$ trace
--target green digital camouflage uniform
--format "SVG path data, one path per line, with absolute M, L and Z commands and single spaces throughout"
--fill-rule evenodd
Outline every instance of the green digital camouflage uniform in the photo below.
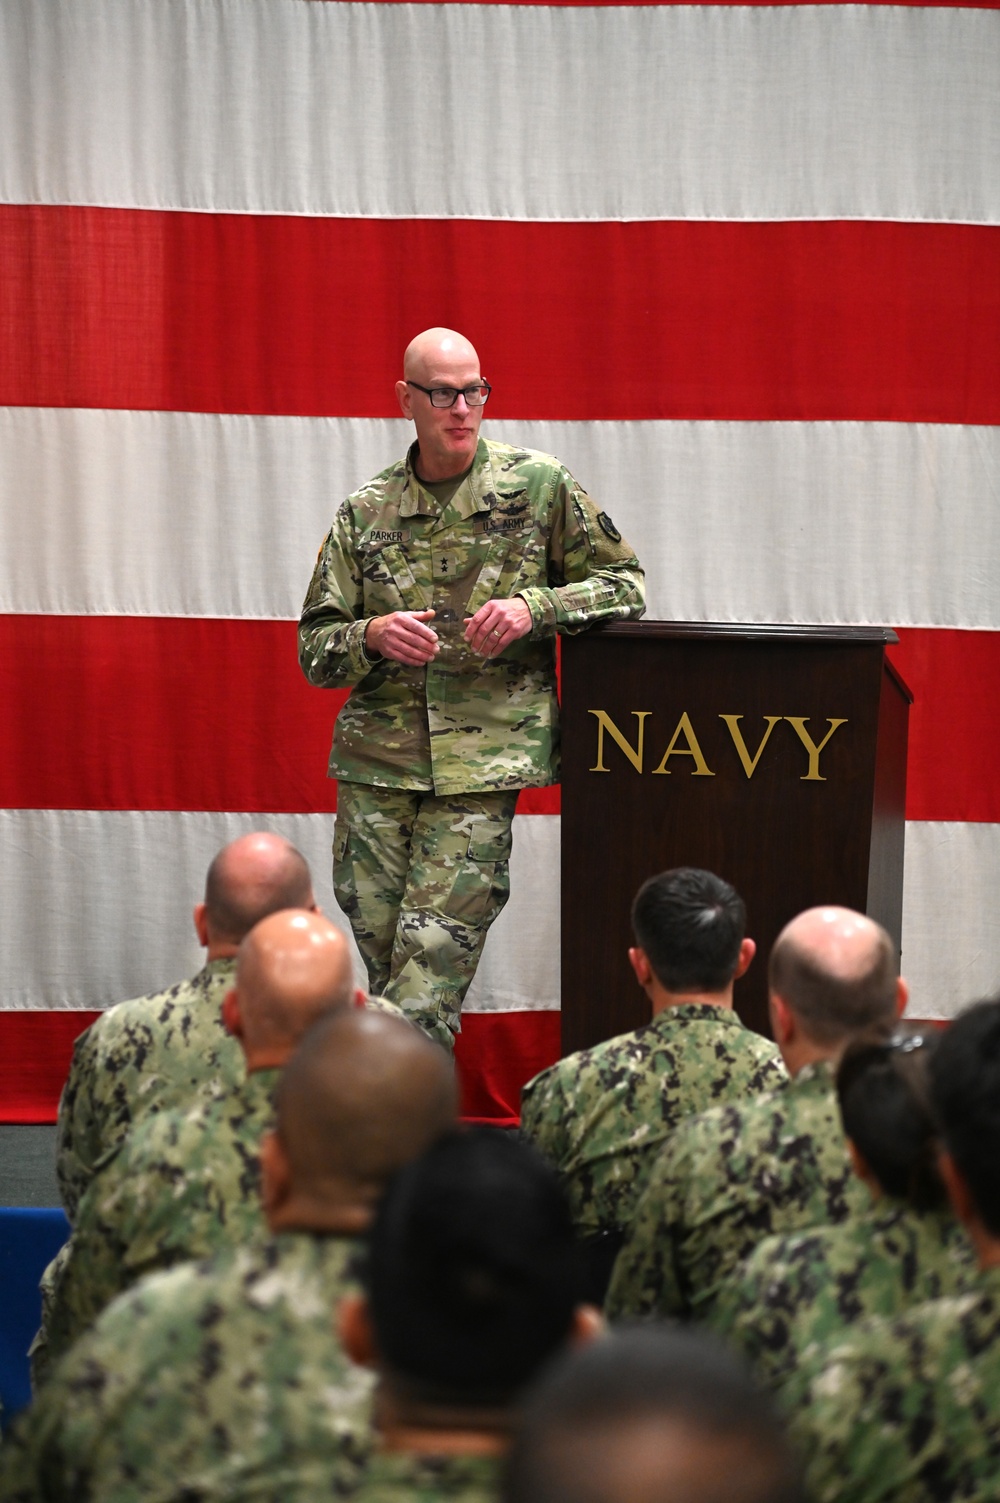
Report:
M 822 1352 L 843 1340 L 859 1321 L 872 1316 L 892 1317 L 917 1304 L 967 1290 L 976 1278 L 975 1259 L 966 1233 L 947 1209 L 920 1212 L 897 1200 L 884 1199 L 837 1225 L 767 1238 L 731 1276 L 718 1295 L 708 1321 L 716 1332 L 746 1356 L 760 1382 L 776 1392 L 791 1413 L 801 1400 L 801 1385 Z
M 818 1503 L 940 1503 L 944 1500 L 997 1500 L 1000 1490 L 1000 1268 L 978 1274 L 975 1291 L 925 1303 L 892 1320 L 871 1319 L 832 1351 L 805 1389 L 803 1403 L 790 1420 L 790 1435 L 804 1459 L 809 1498 Z
M 109 1008 L 76 1040 L 69 1075 L 61 1096 L 56 1135 L 56 1173 L 63 1205 L 71 1224 L 101 1156 L 117 1145 L 146 1113 L 185 1107 L 199 1095 L 221 1095 L 245 1079 L 244 1057 L 237 1040 L 226 1033 L 221 1014 L 222 999 L 234 979 L 235 959 L 225 958 L 209 962 L 196 976 L 154 995 L 126 1001 Z M 53 1296 L 70 1249 L 65 1245 L 43 1272 L 40 1282 L 42 1322 L 31 1349 L 33 1371 L 43 1373 L 47 1360 L 45 1349 Z
M 506 900 L 511 818 L 517 789 L 557 780 L 559 739 L 554 636 L 605 621 L 642 615 L 643 573 L 631 548 L 564 467 L 550 456 L 480 439 L 473 467 L 448 502 L 440 502 L 420 484 L 413 467 L 415 448 L 346 500 L 321 548 L 299 624 L 299 660 L 310 683 L 353 690 L 338 717 L 328 774 L 341 780 L 334 866 L 335 890 L 368 966 L 370 988 L 401 1004 L 444 1043 L 450 1042 L 490 924 Z M 366 654 L 363 636 L 370 620 L 396 611 L 432 609 L 441 651 L 428 665 L 414 667 Z M 532 631 L 492 660 L 473 652 L 464 639 L 464 622 L 489 600 L 521 596 L 532 614 Z M 411 843 L 419 858 L 409 873 Z
M 357 1496 L 358 1503 L 440 1503 L 495 1503 L 499 1496 L 500 1458 L 493 1456 L 425 1455 L 421 1456 L 376 1450 L 367 1465 Z
M 186 1112 L 160 1112 L 148 1118 L 98 1165 L 98 1171 L 79 1208 L 77 1222 L 52 1295 L 47 1328 L 47 1348 L 32 1374 L 37 1383 L 45 1377 L 49 1367 L 88 1327 L 112 1298 L 150 1272 L 190 1259 L 208 1256 L 263 1232 L 258 1151 L 262 1134 L 273 1125 L 273 1096 L 281 1072 L 271 1069 L 248 1074 L 241 1086 L 222 1099 L 199 1102 Z
M 70 1070 L 60 1103 L 56 1139 L 56 1169 L 63 1206 L 71 1222 L 100 1157 L 122 1140 L 139 1118 L 152 1111 L 187 1107 L 200 1092 L 223 1094 L 245 1079 L 244 1057 L 238 1042 L 226 1032 L 221 1013 L 222 999 L 234 981 L 235 959 L 211 960 L 196 976 L 157 994 L 123 1002 L 105 1011 L 76 1041 Z
M 806 1065 L 789 1083 L 744 1104 L 717 1107 L 679 1125 L 652 1168 L 646 1189 L 636 1207 L 629 1235 L 616 1262 L 606 1305 L 609 1316 L 688 1315 L 706 1319 L 721 1282 L 766 1236 L 803 1227 L 836 1223 L 865 1209 L 871 1198 L 853 1172 L 845 1144 L 830 1063 Z
M 192 1503 L 196 1500 L 245 1499 L 260 1503 L 307 1503 L 352 1495 L 370 1446 L 370 1375 L 348 1361 L 334 1333 L 334 1311 L 341 1296 L 354 1288 L 355 1241 L 303 1232 L 286 1232 L 203 1263 L 190 1263 L 150 1277 L 115 1301 L 58 1365 L 34 1403 L 14 1429 L 2 1466 L 0 1492 L 6 1503 L 59 1499 L 71 1503 Z
M 681 1120 L 722 1102 L 739 1100 L 780 1084 L 787 1076 L 776 1045 L 745 1027 L 731 1008 L 701 1004 L 684 1004 L 666 1009 L 639 1029 L 567 1056 L 529 1082 L 521 1094 L 521 1130 L 559 1171 L 572 1206 L 575 1224 L 583 1237 L 626 1228 L 654 1161 L 666 1138 Z

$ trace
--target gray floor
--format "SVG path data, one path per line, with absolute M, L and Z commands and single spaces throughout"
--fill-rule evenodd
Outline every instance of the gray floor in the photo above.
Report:
M 54 1169 L 55 1125 L 0 1125 L 0 1207 L 57 1207 L 60 1203 Z

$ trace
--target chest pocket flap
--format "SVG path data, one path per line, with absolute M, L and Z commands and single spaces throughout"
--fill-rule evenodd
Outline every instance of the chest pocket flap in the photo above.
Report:
M 471 616 L 492 597 L 510 549 L 510 540 L 506 537 L 494 537 L 490 543 L 477 579 L 469 597 L 466 608 L 466 615 Z

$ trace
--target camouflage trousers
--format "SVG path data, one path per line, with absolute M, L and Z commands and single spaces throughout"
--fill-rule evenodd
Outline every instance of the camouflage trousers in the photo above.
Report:
M 387 998 L 450 1050 L 459 1027 L 462 1002 L 475 973 L 488 931 L 510 894 L 508 868 L 516 790 L 443 796 L 421 791 L 387 789 L 341 780 L 333 852 L 333 886 L 338 903 L 348 919 L 367 968 L 371 994 Z

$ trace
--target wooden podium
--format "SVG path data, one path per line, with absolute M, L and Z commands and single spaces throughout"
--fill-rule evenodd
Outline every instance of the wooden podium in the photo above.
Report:
M 562 1046 L 565 1053 L 635 1027 L 648 1018 L 648 1004 L 628 967 L 631 899 L 644 878 L 672 866 L 706 867 L 731 881 L 747 902 L 748 932 L 757 942 L 758 956 L 736 988 L 736 1008 L 748 1025 L 768 1034 L 766 963 L 773 940 L 786 922 L 805 907 L 836 902 L 871 914 L 900 943 L 908 705 L 913 697 L 884 655 L 896 634 L 883 628 L 750 626 L 645 621 L 615 624 L 562 640 Z

